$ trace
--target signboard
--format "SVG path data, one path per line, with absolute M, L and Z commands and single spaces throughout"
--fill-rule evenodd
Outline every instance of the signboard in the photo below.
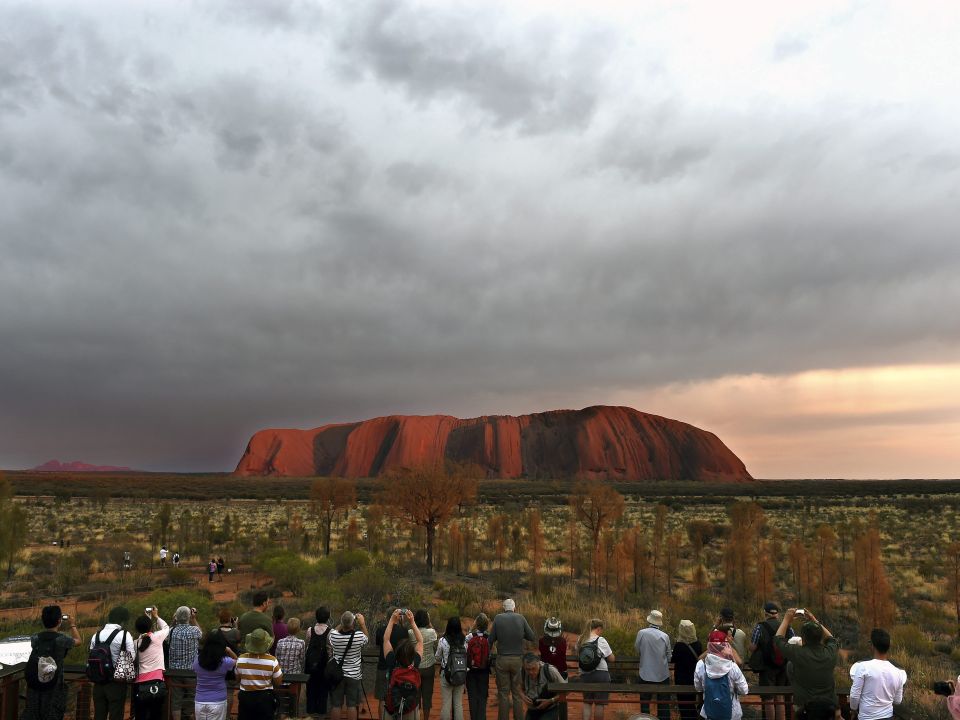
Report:
M 30 636 L 17 636 L 4 639 L 0 643 L 0 667 L 10 665 L 26 662 L 31 652 Z

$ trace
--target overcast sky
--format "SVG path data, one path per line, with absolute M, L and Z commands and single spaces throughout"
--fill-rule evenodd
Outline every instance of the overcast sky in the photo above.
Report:
M 960 466 L 960 6 L 945 2 L 663 3 L 202 1 L 4 2 L 0 5 L 0 468 L 28 467 L 53 458 L 158 470 L 231 470 L 251 433 L 263 427 L 308 427 L 393 413 L 502 414 L 619 402 L 717 431 L 757 477 L 959 477 Z

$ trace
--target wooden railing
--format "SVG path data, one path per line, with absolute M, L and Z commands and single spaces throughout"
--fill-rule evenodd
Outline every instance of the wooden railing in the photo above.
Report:
M 569 683 L 551 683 L 548 688 L 562 696 L 566 701 L 580 703 L 584 692 L 605 692 L 621 698 L 611 701 L 631 705 L 635 703 L 639 706 L 641 694 L 652 696 L 651 705 L 664 704 L 678 717 L 682 703 L 687 703 L 684 709 L 691 709 L 688 698 L 696 693 L 694 686 L 641 684 L 632 676 L 633 682 L 595 683 L 580 683 L 574 676 Z M 0 720 L 17 720 L 20 713 L 20 702 L 26 693 L 23 675 L 24 663 L 0 669 Z M 89 720 L 93 719 L 92 686 L 86 677 L 83 666 L 69 664 L 65 669 L 65 680 L 71 687 L 73 699 L 68 705 L 68 715 L 77 720 Z M 751 686 L 747 695 L 740 697 L 741 705 L 757 707 L 770 702 L 784 706 L 786 719 L 793 720 L 792 687 Z M 280 694 L 290 697 L 289 714 L 293 717 L 299 717 L 303 708 L 302 686 L 310 679 L 307 674 L 289 674 L 284 677 L 285 685 Z M 190 670 L 168 670 L 165 675 L 168 688 L 195 686 L 195 674 Z M 838 708 L 842 718 L 850 718 L 850 713 L 847 696 L 848 690 L 838 691 Z M 236 708 L 235 698 L 236 684 L 231 682 L 227 687 L 231 697 L 231 707 Z M 368 693 L 373 691 L 373 673 L 365 673 Z M 132 692 L 128 696 L 128 712 L 124 716 L 133 718 Z M 164 717 L 171 718 L 169 694 Z M 491 696 L 496 689 L 491 687 Z M 650 707 L 651 715 L 656 712 Z

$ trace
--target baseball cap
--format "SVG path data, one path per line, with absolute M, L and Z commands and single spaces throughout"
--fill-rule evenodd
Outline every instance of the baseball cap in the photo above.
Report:
M 778 614 L 780 610 L 779 606 L 775 602 L 769 601 L 764 604 L 763 609 L 765 613 L 772 614 Z

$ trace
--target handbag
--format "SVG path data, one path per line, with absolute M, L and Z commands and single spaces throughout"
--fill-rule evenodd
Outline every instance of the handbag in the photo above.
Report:
M 154 680 L 138 684 L 137 691 L 137 700 L 141 702 L 163 702 L 167 694 L 167 686 L 163 680 Z
M 331 657 L 326 666 L 324 672 L 324 677 L 329 687 L 333 688 L 339 685 L 343 680 L 344 674 L 342 665 L 352 645 L 356 631 L 353 630 L 339 663 L 335 657 Z
M 133 656 L 126 648 L 126 631 L 124 631 L 116 661 L 113 677 L 114 681 L 128 683 L 136 680 L 137 674 Z

